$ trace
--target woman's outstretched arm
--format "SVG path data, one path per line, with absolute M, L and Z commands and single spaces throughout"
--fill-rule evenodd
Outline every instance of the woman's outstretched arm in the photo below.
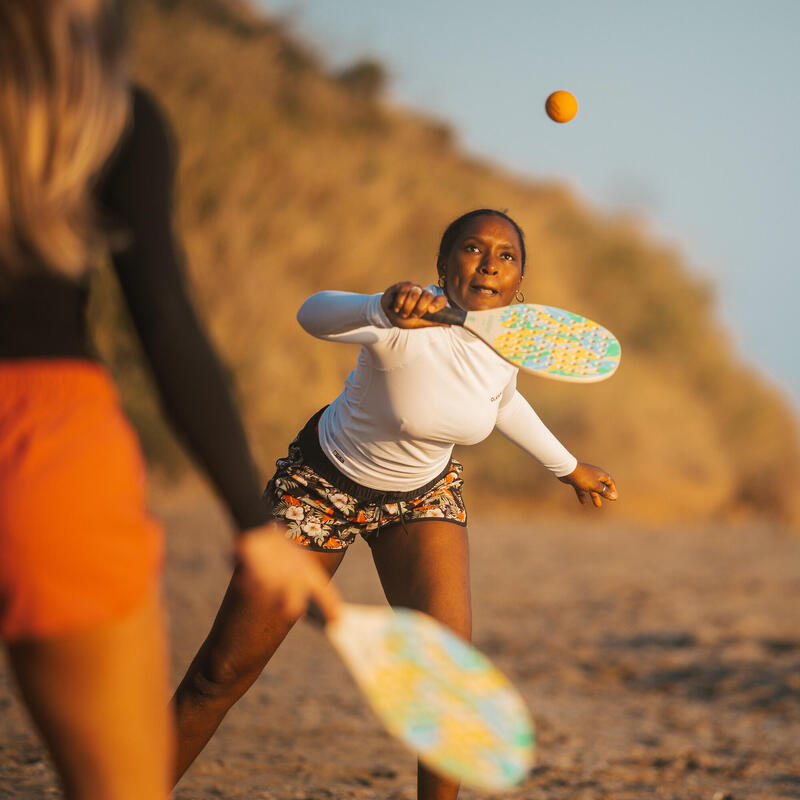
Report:
M 263 527 L 271 518 L 261 498 L 257 472 L 234 400 L 229 380 L 193 308 L 185 278 L 182 254 L 172 228 L 172 190 L 175 167 L 174 148 L 169 127 L 155 101 L 142 90 L 134 90 L 132 122 L 99 185 L 100 205 L 122 229 L 125 244 L 113 254 L 113 261 L 128 307 L 152 371 L 164 410 L 171 424 L 212 481 L 240 531 L 248 533 L 237 546 L 237 556 L 270 598 L 266 602 L 294 609 L 313 596 L 328 616 L 336 615 L 339 595 L 328 585 L 328 576 L 283 539 L 281 531 Z

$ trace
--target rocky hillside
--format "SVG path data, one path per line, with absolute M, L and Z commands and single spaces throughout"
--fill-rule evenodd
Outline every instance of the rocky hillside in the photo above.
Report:
M 294 321 L 295 310 L 309 293 L 322 288 L 375 292 L 400 279 L 433 282 L 438 239 L 449 220 L 472 207 L 489 206 L 507 209 L 525 229 L 529 254 L 526 299 L 570 308 L 605 323 L 623 341 L 623 366 L 610 382 L 584 387 L 523 378 L 520 387 L 546 422 L 581 459 L 605 465 L 616 477 L 622 499 L 610 513 L 654 521 L 758 515 L 797 523 L 800 518 L 800 450 L 795 419 L 782 399 L 734 354 L 716 318 L 711 289 L 689 273 L 680 254 L 651 239 L 633 221 L 605 216 L 558 185 L 524 180 L 465 154 L 447 125 L 389 105 L 380 95 L 386 78 L 380 65 L 370 61 L 333 75 L 309 49 L 268 18 L 262 18 L 241 2 L 138 0 L 131 11 L 135 77 L 157 94 L 172 119 L 181 148 L 177 223 L 183 237 L 197 302 L 234 377 L 264 474 L 308 415 L 336 395 L 357 354 L 354 347 L 313 341 Z M 501 494 L 534 510 L 569 510 L 574 500 L 565 488 L 505 440 L 496 436 L 460 455 L 467 465 L 472 498 Z M 122 312 L 97 313 L 97 338 L 121 379 L 127 404 L 153 462 L 174 472 L 182 463 L 158 416 Z M 106 272 L 95 289 L 100 297 L 116 291 Z

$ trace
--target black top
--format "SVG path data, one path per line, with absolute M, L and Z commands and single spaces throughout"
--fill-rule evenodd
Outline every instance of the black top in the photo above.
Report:
M 163 114 L 151 96 L 139 88 L 134 89 L 132 123 L 122 137 L 98 185 L 99 208 L 123 229 L 123 247 L 112 253 L 113 266 L 154 376 L 166 416 L 211 478 L 240 529 L 254 527 L 268 520 L 244 431 L 221 366 L 196 315 L 187 292 L 182 256 L 171 227 L 172 190 L 175 168 L 175 150 L 172 133 Z M 0 285 L 0 359 L 57 358 L 94 359 L 86 322 L 88 279 L 74 281 L 41 269 Z

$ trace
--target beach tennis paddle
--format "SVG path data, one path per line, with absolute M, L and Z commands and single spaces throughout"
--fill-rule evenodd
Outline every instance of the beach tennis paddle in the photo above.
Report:
M 407 609 L 345 604 L 340 619 L 326 624 L 313 605 L 308 615 L 325 626 L 326 635 L 340 655 L 368 701 L 389 732 L 406 744 L 428 767 L 441 774 L 477 788 L 496 789 L 511 787 L 524 779 L 532 766 L 535 740 L 532 724 L 524 701 L 506 678 L 474 647 L 425 614 Z
M 460 325 L 477 336 L 503 358 L 520 369 L 554 380 L 587 383 L 602 381 L 610 377 L 620 365 L 621 345 L 609 330 L 583 316 L 551 306 L 535 304 L 515 304 L 494 309 L 466 312 L 457 308 L 447 307 L 436 312 L 422 315 L 424 319 L 452 325 Z

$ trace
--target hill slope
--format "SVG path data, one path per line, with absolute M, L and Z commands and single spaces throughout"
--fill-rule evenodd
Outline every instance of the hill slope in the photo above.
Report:
M 615 475 L 623 498 L 612 513 L 656 520 L 756 514 L 798 522 L 800 502 L 792 488 L 800 481 L 800 449 L 795 421 L 785 403 L 733 355 L 715 319 L 710 289 L 688 273 L 679 254 L 647 238 L 634 222 L 603 217 L 560 187 L 523 180 L 461 153 L 447 126 L 386 105 L 377 94 L 381 75 L 375 64 L 338 78 L 328 75 L 313 54 L 270 20 L 262 20 L 240 3 L 139 0 L 133 11 L 134 68 L 137 78 L 157 94 L 171 116 L 181 147 L 179 221 L 198 303 L 236 380 L 264 474 L 308 415 L 335 396 L 354 361 L 356 349 L 319 342 L 302 333 L 293 316 L 305 296 L 324 287 L 375 293 L 401 278 L 433 283 L 438 239 L 449 220 L 472 207 L 506 208 L 525 229 L 530 256 L 524 289 L 529 300 L 570 308 L 602 321 L 622 339 L 624 355 L 620 373 L 607 383 L 584 387 L 523 378 L 521 388 L 543 418 L 579 458 L 604 465 Z M 568 508 L 572 501 L 564 487 L 499 436 L 460 454 L 467 464 L 471 495 L 498 493 L 529 500 L 532 507 Z M 97 337 L 121 378 L 126 402 L 153 460 L 175 464 L 175 449 L 167 442 L 121 314 L 98 313 Z M 96 289 L 100 295 L 114 291 L 106 275 Z

